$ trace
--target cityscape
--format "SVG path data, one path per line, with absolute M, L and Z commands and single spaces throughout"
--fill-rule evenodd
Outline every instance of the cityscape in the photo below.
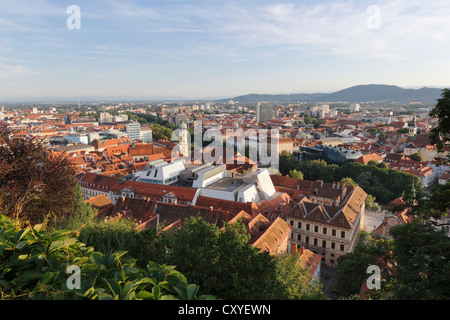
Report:
M 60 4 L 45 0 L 40 2 L 20 1 L 0 5 L 0 300 L 178 300 L 170 314 L 209 317 L 255 315 L 279 315 L 284 303 L 320 301 L 443 300 L 450 299 L 450 123 L 450 86 L 448 82 L 449 6 L 433 0 L 428 3 L 396 1 L 371 3 L 353 1 L 286 3 L 273 1 L 220 3 L 197 1 L 152 2 L 84 1 Z M 407 38 L 415 33 L 416 43 Z

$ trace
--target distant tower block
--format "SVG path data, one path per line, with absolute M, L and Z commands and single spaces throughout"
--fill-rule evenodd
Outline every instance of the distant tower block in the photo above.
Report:
M 356 103 L 351 103 L 350 107 L 350 111 L 354 113 L 359 112 L 360 110 L 360 104 Z
M 258 102 L 256 108 L 256 120 L 258 123 L 270 121 L 273 117 L 273 103 L 267 102 Z

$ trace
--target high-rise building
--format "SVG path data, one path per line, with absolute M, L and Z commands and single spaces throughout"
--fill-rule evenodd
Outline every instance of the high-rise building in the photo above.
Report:
M 5 118 L 4 107 L 2 104 L 0 111 L 0 121 L 3 121 Z
M 361 111 L 360 110 L 360 104 L 356 103 L 351 103 L 350 106 L 350 112 L 354 112 L 353 113 Z
M 130 139 L 134 140 L 139 139 L 141 138 L 140 129 L 140 124 L 137 122 L 131 121 L 126 124 L 126 129 L 127 135 Z
M 256 121 L 259 122 L 266 122 L 272 119 L 273 117 L 273 104 L 269 102 L 258 102 L 256 108 Z

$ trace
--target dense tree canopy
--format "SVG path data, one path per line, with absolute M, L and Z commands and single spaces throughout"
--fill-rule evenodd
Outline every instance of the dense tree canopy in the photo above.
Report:
M 414 184 L 417 198 L 419 198 L 423 192 L 419 178 L 413 175 L 396 170 L 386 168 L 385 164 L 369 165 L 354 162 L 346 163 L 342 165 L 330 164 L 323 160 L 305 160 L 298 162 L 292 155 L 285 153 L 280 154 L 279 169 L 280 173 L 287 176 L 291 170 L 296 170 L 302 172 L 305 180 L 312 180 L 310 181 L 322 180 L 328 182 L 340 181 L 345 178 L 350 185 L 357 184 L 369 194 L 373 195 L 381 203 L 386 204 L 398 197 L 402 196 L 407 186 Z
M 326 299 L 319 284 L 308 282 L 308 273 L 306 268 L 300 266 L 298 256 L 275 257 L 261 251 L 249 243 L 250 236 L 243 224 L 239 222 L 232 225 L 227 224 L 224 228 L 219 228 L 206 222 L 200 218 L 188 218 L 181 228 L 173 231 L 157 233 L 153 230 L 146 230 L 142 232 L 137 232 L 123 223 L 107 224 L 102 222 L 86 226 L 80 233 L 80 239 L 93 246 L 107 252 L 126 250 L 130 256 L 137 257 L 137 264 L 144 267 L 150 258 L 160 264 L 173 265 L 194 283 L 201 287 L 203 293 L 211 294 L 222 299 Z

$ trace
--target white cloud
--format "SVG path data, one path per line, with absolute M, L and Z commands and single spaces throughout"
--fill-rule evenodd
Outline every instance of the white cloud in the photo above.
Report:
M 20 79 L 33 74 L 37 74 L 37 72 L 25 66 L 21 65 L 13 65 L 0 62 L 0 80 L 4 81 L 7 80 Z
M 244 54 L 249 49 L 253 55 L 259 47 L 265 49 L 265 54 L 269 51 L 281 53 L 283 50 L 305 52 L 313 54 L 377 58 L 392 60 L 408 59 L 413 54 L 427 49 L 429 45 L 448 47 L 450 24 L 450 12 L 448 6 L 438 1 L 385 1 L 376 1 L 380 11 L 380 29 L 371 30 L 366 26 L 370 15 L 366 10 L 373 2 L 344 1 L 304 4 L 287 2 L 262 5 L 251 5 L 241 2 L 198 7 L 191 5 L 186 6 L 182 4 L 170 11 L 166 9 L 159 12 L 143 10 L 142 15 L 151 15 L 160 21 L 170 21 L 173 29 L 167 28 L 167 32 L 176 31 L 184 28 L 188 32 L 192 30 L 202 30 L 207 35 L 199 35 L 196 39 L 200 45 L 214 42 L 218 45 L 233 47 L 240 50 Z M 137 15 L 138 10 L 133 7 L 123 11 L 128 15 Z

